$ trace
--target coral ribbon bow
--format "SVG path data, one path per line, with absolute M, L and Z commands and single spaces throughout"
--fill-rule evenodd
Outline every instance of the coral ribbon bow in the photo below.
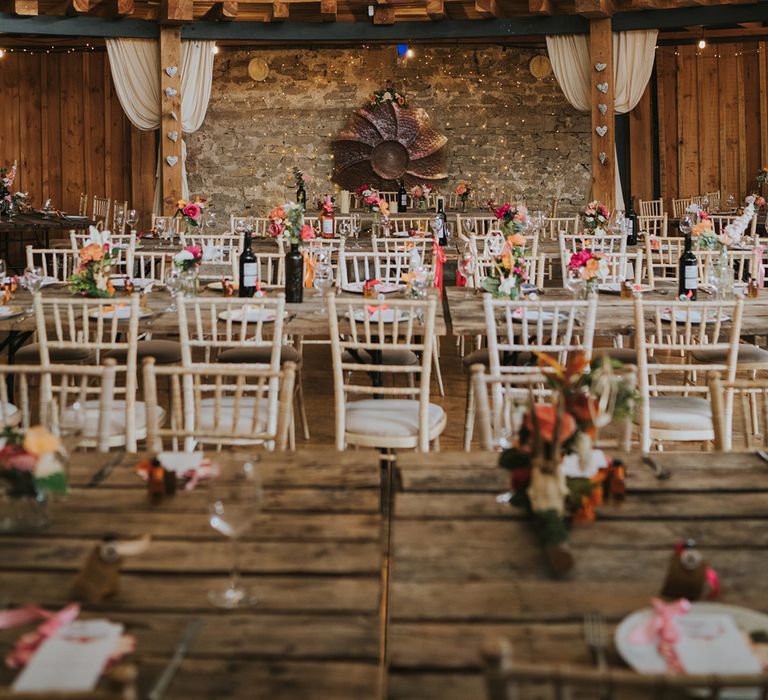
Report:
M 439 289 L 442 297 L 443 289 L 443 266 L 447 259 L 447 256 L 442 246 L 439 245 L 437 238 L 435 238 L 434 241 L 435 261 L 434 284 L 433 286 Z
M 649 620 L 631 633 L 629 639 L 630 643 L 639 644 L 660 643 L 673 644 L 678 640 L 680 635 L 675 618 L 685 614 L 690 610 L 691 604 L 687 599 L 682 599 L 670 604 L 666 604 L 658 598 L 651 599 L 655 612 Z
M 72 622 L 80 615 L 80 605 L 76 603 L 71 603 L 58 612 L 54 612 L 35 606 L 30 606 L 0 611 L 0 629 L 8 629 L 41 619 L 45 620 L 35 631 L 21 636 L 15 644 L 13 649 L 5 659 L 7 666 L 11 668 L 19 668 L 27 663 L 36 650 L 43 641 L 53 635 L 59 628 Z
M 305 251 L 303 254 L 305 264 L 304 283 L 304 288 L 313 288 L 314 275 L 316 264 L 316 260 Z
M 765 269 L 763 263 L 763 254 L 765 250 L 765 246 L 761 245 L 756 245 L 753 250 L 753 253 L 756 257 L 757 278 L 758 284 L 761 289 L 764 285 L 765 277 Z

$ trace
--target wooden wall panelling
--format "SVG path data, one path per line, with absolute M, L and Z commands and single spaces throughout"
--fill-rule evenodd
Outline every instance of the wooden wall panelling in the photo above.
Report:
M 719 100 L 718 95 L 718 78 L 717 59 L 713 51 L 706 51 L 696 57 L 696 64 L 697 92 L 695 96 L 696 107 L 696 113 L 698 117 L 698 152 L 699 178 L 698 187 L 689 194 L 696 194 L 714 191 L 720 189 L 720 167 L 718 153 L 718 139 L 714 136 L 719 133 L 719 111 L 716 106 Z
M 768 134 L 768 42 L 762 41 L 759 44 L 758 64 L 759 108 L 760 114 L 758 123 L 760 134 Z M 768 165 L 768 136 L 761 137 L 760 152 L 760 161 L 759 166 Z M 763 186 L 762 192 L 765 196 L 768 186 Z
M 677 69 L 675 51 L 675 47 L 671 46 L 659 47 L 657 54 L 657 100 L 659 133 L 660 173 L 661 192 L 665 202 L 666 211 L 671 211 L 671 200 L 679 196 L 678 177 L 678 155 L 677 92 Z
M 59 60 L 52 60 L 46 55 L 43 60 L 46 98 L 43 104 L 42 126 L 45 136 L 43 141 L 45 158 L 44 165 L 48 178 L 48 195 L 52 198 L 54 206 L 65 211 L 77 211 L 77 200 L 72 207 L 65 204 L 62 176 L 61 143 L 61 76 Z
M 18 189 L 28 192 L 32 201 L 39 202 L 42 196 L 42 173 L 43 167 L 41 141 L 42 128 L 41 117 L 41 93 L 42 89 L 40 72 L 41 54 L 28 56 L 24 61 L 26 70 L 18 85 L 19 93 L 19 168 L 20 176 Z
M 719 81 L 719 103 L 720 127 L 719 136 L 721 183 L 722 192 L 726 197 L 731 194 L 736 196 L 740 195 L 739 184 L 738 116 L 736 112 L 738 105 L 738 94 L 735 74 L 737 69 L 736 59 L 732 51 L 732 47 L 723 45 L 720 49 L 720 56 L 718 61 Z
M 677 54 L 678 76 L 677 109 L 678 135 L 679 189 L 682 196 L 694 195 L 699 193 L 699 155 L 698 118 L 699 106 L 697 102 L 697 75 L 696 50 L 694 46 L 679 46 Z
M 630 113 L 630 166 L 631 174 L 630 179 L 632 195 L 637 199 L 649 200 L 653 198 L 653 149 L 652 145 L 653 133 L 653 121 L 651 91 L 651 81 L 639 102 Z
M 737 53 L 736 57 L 737 117 L 737 133 L 738 155 L 739 159 L 738 164 L 737 192 L 741 195 L 745 195 L 748 187 L 748 182 L 746 148 L 747 134 L 745 109 L 746 103 L 746 86 L 744 80 L 744 62 L 742 53 Z
M 758 42 L 753 42 L 744 46 L 744 56 L 743 60 L 744 70 L 745 100 L 744 112 L 746 123 L 746 169 L 747 179 L 745 193 L 758 190 L 755 180 L 756 175 L 762 165 L 761 144 L 767 140 L 761 136 L 765 133 L 759 126 L 761 122 L 761 102 L 759 68 L 760 55 L 758 53 Z
M 61 141 L 62 184 L 63 206 L 69 210 L 73 210 L 77 204 L 79 193 L 87 187 L 85 165 L 83 161 L 85 124 L 83 114 L 83 60 L 81 54 L 60 54 L 61 82 Z M 90 198 L 95 194 L 92 188 L 87 188 Z M 91 208 L 89 202 L 89 214 Z
M 19 69 L 19 55 L 7 54 L 5 63 L 0 72 L 0 93 L 3 97 L 3 104 L 9 107 L 3 109 L 3 137 L 2 146 L 3 150 L 2 167 L 10 166 L 14 160 L 20 160 L 19 105 L 18 73 Z M 22 183 L 23 178 L 17 182 Z

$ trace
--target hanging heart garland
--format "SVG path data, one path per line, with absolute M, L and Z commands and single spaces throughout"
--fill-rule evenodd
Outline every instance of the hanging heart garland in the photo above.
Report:
M 164 69 L 166 74 L 170 77 L 172 78 L 176 76 L 179 69 L 175 66 L 169 66 Z
M 178 141 L 179 135 L 178 131 L 172 131 L 168 132 L 167 137 L 174 143 Z
M 174 155 L 170 155 L 172 156 L 167 156 L 165 160 L 170 167 L 174 167 L 178 162 L 178 157 Z
M 164 90 L 165 95 L 169 98 L 173 97 L 177 94 L 177 90 L 174 88 L 170 87 L 166 87 Z
M 599 126 L 595 128 L 596 133 L 602 138 L 603 137 L 604 137 L 608 130 L 608 126 Z
M 178 117 L 175 111 L 171 111 L 170 113 L 170 117 L 174 120 L 178 120 Z
M 606 114 L 608 108 L 607 104 L 601 103 L 600 102 L 597 106 L 600 113 L 604 115 Z
M 605 70 L 607 66 L 607 64 L 599 62 L 595 64 L 595 70 L 599 72 L 601 72 Z
M 605 165 L 605 164 L 607 160 L 607 155 L 606 153 L 601 151 L 598 155 L 599 160 L 601 164 Z

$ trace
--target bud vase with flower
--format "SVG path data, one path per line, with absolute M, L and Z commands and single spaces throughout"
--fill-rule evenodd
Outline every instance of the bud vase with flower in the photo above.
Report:
M 174 256 L 173 263 L 179 274 L 179 293 L 184 297 L 193 297 L 199 295 L 199 267 L 202 261 L 202 248 L 198 245 L 187 246 Z

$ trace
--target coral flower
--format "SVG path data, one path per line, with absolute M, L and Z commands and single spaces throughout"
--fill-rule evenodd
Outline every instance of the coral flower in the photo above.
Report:
M 59 439 L 45 428 L 41 426 L 33 426 L 28 429 L 25 435 L 23 443 L 23 448 L 29 453 L 38 457 L 44 454 L 58 451 L 61 446 Z
M 300 232 L 300 237 L 302 241 L 307 241 L 315 239 L 316 235 L 312 226 L 308 224 L 304 224 Z
M 80 258 L 83 263 L 87 263 L 93 261 L 99 261 L 103 259 L 104 255 L 104 248 L 100 245 L 96 243 L 92 243 L 80 250 Z
M 554 440 L 554 434 L 557 418 L 556 407 L 548 404 L 538 404 L 534 407 L 537 420 L 539 434 L 543 441 L 550 443 Z M 560 439 L 561 443 L 566 441 L 576 433 L 576 422 L 573 416 L 567 412 L 563 412 L 560 431 Z M 534 429 L 533 421 L 530 413 L 527 413 L 524 422 L 524 427 L 532 433 Z
M 507 237 L 507 241 L 510 246 L 521 247 L 525 245 L 526 241 L 525 237 L 518 233 L 512 235 Z

